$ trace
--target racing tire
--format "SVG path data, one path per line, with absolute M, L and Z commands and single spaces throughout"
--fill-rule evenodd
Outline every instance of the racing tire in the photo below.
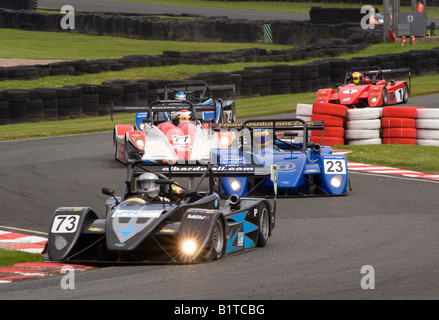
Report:
M 439 119 L 416 119 L 416 128 L 421 129 L 439 129 Z
M 117 157 L 118 150 L 117 146 L 116 133 L 114 129 L 113 138 L 113 151 L 114 157 L 117 161 L 118 160 Z
M 383 117 L 382 119 L 381 117 L 381 122 L 382 128 L 415 128 L 416 124 L 416 123 L 415 119 L 407 118 L 399 118 Z
M 418 109 L 422 109 L 425 107 L 387 107 L 383 109 L 383 118 L 387 117 L 394 118 L 409 118 L 416 119 L 417 117 Z
M 347 109 L 348 109 L 346 106 L 337 104 L 328 103 L 324 103 L 314 102 L 312 110 L 313 114 L 321 114 L 335 116 L 339 117 L 346 118 Z
M 380 130 L 359 130 L 353 129 L 355 130 L 345 130 L 345 139 L 348 140 L 368 139 L 375 139 L 380 138 Z
M 417 132 L 417 137 L 418 139 L 433 140 L 439 140 L 439 130 L 425 129 L 418 129 Z
M 428 108 L 424 109 L 418 109 L 417 112 L 417 119 L 439 119 L 439 108 Z
M 403 104 L 407 103 L 407 102 L 409 98 L 410 93 L 408 87 L 406 83 L 404 83 L 403 90 L 403 98 L 401 103 Z
M 373 108 L 353 109 L 348 109 L 347 112 L 347 120 L 367 120 L 378 119 L 382 117 L 383 108 Z
M 387 90 L 384 86 L 383 88 L 382 93 L 382 102 L 383 102 L 381 106 L 386 106 L 388 102 L 388 95 Z
M 347 145 L 378 145 L 382 144 L 382 140 L 381 138 L 377 138 L 375 139 L 365 139 L 351 140 L 347 140 Z
M 385 138 L 416 138 L 417 136 L 417 130 L 413 128 L 383 128 L 382 133 L 382 137 Z
M 342 117 L 333 116 L 329 115 L 319 114 L 313 114 L 311 117 L 311 121 L 324 121 L 324 126 L 327 127 L 344 127 L 344 125 L 345 119 Z
M 312 105 L 310 104 L 306 104 L 298 103 L 296 107 L 296 114 L 298 117 L 303 116 L 312 116 Z
M 439 140 L 431 139 L 417 139 L 416 142 L 417 145 L 422 146 L 439 146 Z
M 209 254 L 210 259 L 215 260 L 219 259 L 224 255 L 225 249 L 225 232 L 224 225 L 222 220 L 219 216 L 215 221 L 214 226 L 209 240 L 210 244 L 209 245 L 210 247 L 208 251 L 208 256 Z
M 346 128 L 349 130 L 361 130 L 380 129 L 381 127 L 381 121 L 378 119 L 370 119 L 368 120 L 357 120 L 347 121 L 346 124 Z
M 258 226 L 259 224 L 258 234 L 257 247 L 263 247 L 266 245 L 268 238 L 270 234 L 270 217 L 269 213 L 268 208 L 265 204 L 261 204 L 258 208 L 259 216 L 259 221 Z

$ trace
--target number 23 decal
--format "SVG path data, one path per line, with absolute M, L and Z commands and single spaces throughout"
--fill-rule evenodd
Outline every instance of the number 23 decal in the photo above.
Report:
M 326 174 L 346 174 L 346 163 L 344 160 L 332 159 L 324 159 L 324 170 Z
M 74 233 L 76 230 L 78 226 L 80 216 L 78 215 L 57 215 L 54 220 L 52 225 L 51 232 L 54 233 Z

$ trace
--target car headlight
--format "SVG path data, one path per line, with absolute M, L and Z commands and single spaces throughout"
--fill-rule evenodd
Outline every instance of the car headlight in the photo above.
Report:
M 182 250 L 183 254 L 187 255 L 189 256 L 194 254 L 197 248 L 197 245 L 195 241 L 191 239 L 187 239 L 189 240 L 185 240 L 182 245 Z
M 374 104 L 375 102 L 376 104 L 377 99 L 376 95 L 375 97 L 371 98 L 370 103 Z
M 241 187 L 241 183 L 237 180 L 233 178 L 230 178 L 229 184 L 233 191 L 238 191 Z
M 339 188 L 341 186 L 342 180 L 342 176 L 338 175 L 333 177 L 332 177 L 330 181 L 331 186 L 333 186 L 335 188 Z
M 137 147 L 140 149 L 143 149 L 144 147 L 144 143 L 142 139 L 137 139 L 135 142 Z

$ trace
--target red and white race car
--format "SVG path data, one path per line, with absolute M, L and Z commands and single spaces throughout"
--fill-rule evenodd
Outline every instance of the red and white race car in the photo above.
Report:
M 211 122 L 205 122 L 197 117 L 197 110 L 191 102 L 186 100 L 158 100 L 153 102 L 147 107 L 114 107 L 116 112 L 129 111 L 139 111 L 136 116 L 136 129 L 131 125 L 121 124 L 115 125 L 113 140 L 113 149 L 115 159 L 127 164 L 130 159 L 142 160 L 148 163 L 174 163 L 178 161 L 210 161 L 210 150 L 221 146 L 226 147 L 231 143 L 233 136 L 222 133 L 214 132 L 210 127 Z
M 395 80 L 386 81 L 383 76 L 390 74 L 395 74 L 408 73 L 410 82 L 410 73 L 409 69 L 403 69 L 383 70 L 379 67 L 369 67 L 358 69 L 347 69 L 344 84 L 338 87 L 338 92 L 332 89 L 320 89 L 317 93 L 316 102 L 325 103 L 333 103 L 355 108 L 360 107 L 381 107 L 386 105 L 390 105 L 407 102 L 410 94 L 410 85 L 405 81 L 393 81 Z

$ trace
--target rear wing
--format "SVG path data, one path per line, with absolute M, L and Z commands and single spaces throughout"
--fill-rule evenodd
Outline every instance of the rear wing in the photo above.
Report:
M 169 84 L 163 89 L 158 89 L 157 92 L 159 96 L 163 96 L 164 100 L 173 99 L 177 92 L 184 92 L 188 96 L 186 100 L 200 100 L 201 103 L 203 99 L 212 98 L 218 96 L 229 96 L 235 94 L 235 84 L 215 85 L 208 85 L 205 81 L 199 80 L 189 80 L 185 81 L 179 81 Z
M 349 77 L 352 73 L 353 72 L 357 71 L 361 73 L 366 76 L 373 76 L 373 79 L 378 79 L 376 78 L 382 79 L 384 74 L 385 75 L 402 74 L 407 74 L 409 79 L 409 88 L 411 85 L 411 73 L 410 68 L 406 68 L 386 69 L 381 69 L 381 67 L 375 66 L 369 66 L 371 67 L 367 67 L 351 68 L 347 69 L 345 77 L 345 83 L 348 83 L 349 79 Z
M 239 131 L 245 129 L 254 130 L 261 129 L 272 130 L 273 134 L 273 139 L 276 139 L 276 131 L 296 131 L 303 130 L 303 138 L 304 142 L 308 140 L 308 131 L 317 130 L 324 131 L 324 121 L 305 121 L 299 118 L 293 118 L 291 119 L 278 119 L 256 120 L 248 120 L 243 122 L 231 123 L 220 123 L 212 125 L 213 129 L 217 131 L 228 129 L 236 129 Z
M 187 100 L 155 100 L 147 106 L 114 106 L 112 105 L 110 110 L 111 114 L 111 121 L 113 121 L 113 113 L 136 113 L 143 112 L 147 113 L 150 122 L 153 118 L 154 114 L 157 114 L 161 112 L 169 113 L 170 112 L 176 112 L 184 110 L 187 110 L 191 112 L 191 120 L 201 120 L 198 116 L 198 112 L 211 111 L 215 112 L 215 119 L 217 115 L 217 109 L 215 105 L 195 105 L 191 102 Z

